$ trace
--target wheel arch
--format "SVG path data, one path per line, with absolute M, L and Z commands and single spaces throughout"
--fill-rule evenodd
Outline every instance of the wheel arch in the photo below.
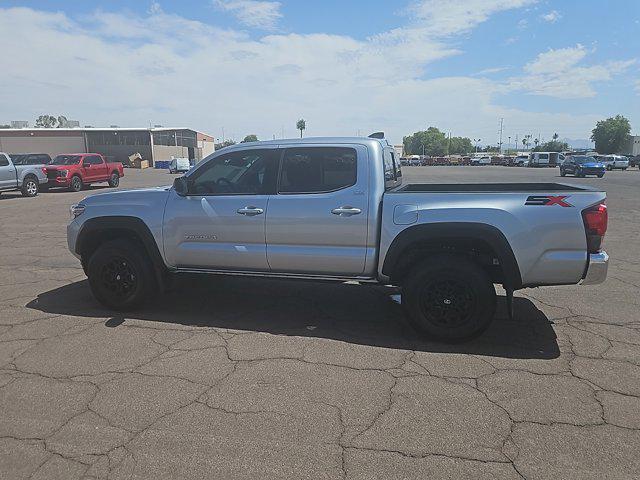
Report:
M 165 265 L 156 241 L 148 226 L 140 218 L 127 216 L 106 216 L 93 218 L 84 222 L 78 234 L 75 246 L 75 251 L 81 258 L 82 265 L 85 270 L 91 256 L 105 242 L 122 238 L 130 240 L 137 244 L 145 252 L 152 263 L 155 276 L 160 286 L 165 286 L 165 278 L 168 271 Z
M 391 278 L 392 282 L 396 283 L 404 277 L 419 258 L 440 253 L 452 253 L 473 256 L 475 260 L 488 270 L 495 281 L 515 290 L 523 287 L 521 273 L 516 259 L 510 244 L 502 232 L 497 228 L 488 224 L 467 222 L 444 222 L 411 226 L 399 233 L 393 241 L 387 252 L 383 262 L 382 274 Z M 494 259 L 498 259 L 498 265 L 494 265 Z

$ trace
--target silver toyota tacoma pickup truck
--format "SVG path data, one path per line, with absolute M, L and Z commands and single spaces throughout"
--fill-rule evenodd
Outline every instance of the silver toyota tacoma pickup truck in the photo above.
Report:
M 8 154 L 0 152 L 0 193 L 4 191 L 13 191 L 17 190 L 21 192 L 23 196 L 30 197 L 36 196 L 42 187 L 46 186 L 48 179 L 43 166 L 25 165 L 15 165 Z
M 403 184 L 399 160 L 385 138 L 311 138 L 243 144 L 213 153 L 169 187 L 114 192 L 90 196 L 71 208 L 72 220 L 68 227 L 68 247 L 81 261 L 94 296 L 108 308 L 122 310 L 137 307 L 154 292 L 160 291 L 172 273 L 187 272 L 368 282 L 402 287 L 402 302 L 413 325 L 428 337 L 458 342 L 479 335 L 491 323 L 496 307 L 495 283 L 504 285 L 510 312 L 513 290 L 546 285 L 595 284 L 605 281 L 609 256 L 600 248 L 608 224 L 604 193 L 587 188 L 554 183 L 430 184 Z

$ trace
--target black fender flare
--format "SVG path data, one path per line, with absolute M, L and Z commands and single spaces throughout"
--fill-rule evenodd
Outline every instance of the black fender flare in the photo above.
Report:
M 109 232 L 119 231 L 120 232 L 129 232 L 137 239 L 141 242 L 150 260 L 151 260 L 158 284 L 162 289 L 166 283 L 166 274 L 168 270 L 160 253 L 159 247 L 148 226 L 140 218 L 129 216 L 103 216 L 89 219 L 82 224 L 75 243 L 75 252 L 82 256 L 85 251 L 88 244 L 97 235 L 102 238 L 109 238 Z M 83 259 L 83 267 L 85 267 L 84 263 L 89 259 Z
M 482 241 L 488 243 L 495 251 L 503 271 L 505 281 L 505 285 L 515 290 L 522 288 L 522 281 L 520 269 L 510 244 L 502 232 L 497 228 L 487 224 L 471 222 L 442 222 L 417 225 L 409 227 L 398 234 L 388 249 L 383 263 L 382 272 L 385 276 L 393 277 L 395 268 L 404 252 L 413 245 L 426 241 L 435 241 L 439 239 L 456 238 Z

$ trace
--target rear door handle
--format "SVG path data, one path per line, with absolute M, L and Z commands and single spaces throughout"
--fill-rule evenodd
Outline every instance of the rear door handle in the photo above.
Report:
M 248 207 L 241 208 L 237 210 L 237 213 L 242 215 L 249 216 L 254 216 L 259 215 L 264 213 L 263 209 L 252 206 L 246 206 Z
M 352 207 L 350 206 L 345 206 L 337 208 L 331 210 L 331 214 L 342 216 L 349 216 L 356 215 L 361 213 L 361 209 Z

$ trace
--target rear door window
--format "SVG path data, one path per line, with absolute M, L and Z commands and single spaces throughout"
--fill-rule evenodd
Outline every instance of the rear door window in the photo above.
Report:
M 357 178 L 357 154 L 355 149 L 344 147 L 303 147 L 299 148 L 290 148 L 286 149 L 283 156 L 279 182 L 279 193 L 317 193 L 330 192 L 346 188 L 355 185 Z
M 0 166 L 8 166 L 9 164 L 8 158 L 3 154 L 0 154 Z

